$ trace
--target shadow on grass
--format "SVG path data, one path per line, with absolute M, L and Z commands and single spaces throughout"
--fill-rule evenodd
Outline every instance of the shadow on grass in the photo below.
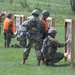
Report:
M 55 67 L 65 67 L 70 66 L 70 61 L 69 63 L 61 64 L 56 64 Z M 74 65 L 75 67 L 75 62 Z
M 58 66 L 58 64 L 53 67 L 65 67 L 70 66 L 69 62 L 68 64 L 59 64 Z
M 64 64 L 56 64 L 53 66 L 50 67 L 70 67 L 70 63 L 66 63 Z M 30 63 L 26 63 L 25 66 L 36 66 L 40 67 L 41 66 L 47 66 L 45 65 L 41 65 L 39 66 L 36 64 Z M 74 65 L 75 67 L 75 62 Z M 49 67 L 48 65 L 47 67 Z
M 57 64 L 53 66 L 50 67 L 66 67 L 71 65 L 69 64 L 58 64 L 60 65 Z M 39 66 L 36 64 L 27 64 L 29 63 L 25 64 L 27 66 Z M 39 65 L 42 66 L 47 66 L 45 65 Z M 48 65 L 47 67 L 49 67 Z

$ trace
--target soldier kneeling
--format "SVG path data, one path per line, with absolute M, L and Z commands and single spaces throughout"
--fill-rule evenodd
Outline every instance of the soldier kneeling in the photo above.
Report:
M 57 48 L 66 46 L 69 40 L 69 39 L 64 43 L 59 43 L 55 38 L 55 37 L 57 33 L 56 29 L 52 28 L 50 30 L 49 28 L 48 35 L 45 39 L 44 39 L 42 48 L 42 52 L 45 59 L 44 58 L 44 63 L 46 66 L 50 66 L 48 65 L 53 66 L 54 64 L 55 63 L 56 63 L 63 59 L 64 55 L 63 53 L 57 52 Z

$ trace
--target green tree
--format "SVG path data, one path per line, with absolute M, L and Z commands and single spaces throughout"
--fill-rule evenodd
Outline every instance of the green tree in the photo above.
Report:
M 71 4 L 72 11 L 75 11 L 75 0 L 70 0 L 70 4 Z

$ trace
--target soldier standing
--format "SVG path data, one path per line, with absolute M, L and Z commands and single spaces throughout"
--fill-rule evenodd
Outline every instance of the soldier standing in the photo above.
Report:
M 54 64 L 55 63 L 56 63 L 63 59 L 64 55 L 63 53 L 57 52 L 56 52 L 58 47 L 62 47 L 66 46 L 69 40 L 69 39 L 64 43 L 59 43 L 55 38 L 55 37 L 57 33 L 56 29 L 52 28 L 50 30 L 49 28 L 48 34 L 49 36 L 44 39 L 42 50 L 43 55 L 45 59 L 45 63 L 44 61 L 45 65 L 49 66 L 49 65 L 53 66 Z
M 41 50 L 42 46 L 43 36 L 43 32 L 46 33 L 45 27 L 42 22 L 38 17 L 40 13 L 39 14 L 39 10 L 35 9 L 36 10 L 33 10 L 32 14 L 33 18 L 29 19 L 26 25 L 25 24 L 26 28 L 27 32 L 26 30 L 27 34 L 27 41 L 26 48 L 23 53 L 23 58 L 21 64 L 25 64 L 25 62 L 28 57 L 33 44 L 34 43 L 35 43 L 35 47 L 36 55 L 38 63 L 39 66 L 40 64 L 40 60 L 42 60 Z
M 43 10 L 42 13 L 42 17 L 39 19 L 42 20 L 43 24 L 44 23 L 46 31 L 46 35 L 44 32 L 43 35 L 44 33 L 43 38 L 45 38 L 46 37 L 49 29 L 50 28 L 47 22 L 47 18 L 49 17 L 50 13 L 48 10 Z
M 4 20 L 4 24 L 3 28 L 4 32 L 4 45 L 5 47 L 9 47 L 10 45 L 11 40 L 11 36 L 12 36 L 15 29 L 14 25 L 14 21 L 11 19 L 12 15 L 13 14 L 8 13 L 6 19 Z

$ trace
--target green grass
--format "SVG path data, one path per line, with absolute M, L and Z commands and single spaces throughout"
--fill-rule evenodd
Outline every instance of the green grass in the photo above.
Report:
M 40 12 L 45 9 L 49 10 L 50 12 L 50 16 L 54 18 L 55 20 L 56 25 L 59 24 L 59 25 L 62 24 L 63 24 L 63 23 L 66 18 L 75 19 L 74 15 L 75 13 L 75 12 L 72 12 L 71 5 L 70 4 L 70 0 L 65 0 L 67 1 L 63 0 L 27 0 L 27 5 L 30 7 L 24 7 L 24 9 L 20 3 L 20 1 L 23 1 L 24 3 L 24 0 L 13 0 L 12 6 L 9 2 L 9 0 L 3 0 L 1 1 L 0 2 L 0 12 L 7 11 L 13 13 L 13 15 L 16 14 L 22 14 L 26 16 L 27 17 L 31 15 L 32 10 L 34 10 L 36 8 L 40 10 Z M 41 17 L 41 14 L 40 15 Z
M 24 48 L 4 48 L 3 32 L 3 29 L 0 36 L 0 75 L 74 75 L 75 73 L 75 66 L 74 69 L 71 69 L 70 67 L 70 63 L 69 59 L 66 63 L 64 60 L 64 59 L 56 64 L 58 66 L 54 67 L 48 67 L 43 65 L 39 66 L 37 66 L 37 62 L 35 53 L 34 48 L 34 46 L 31 50 L 28 60 L 27 60 L 25 65 L 22 65 L 20 64 L 22 59 L 22 54 L 24 50 Z M 64 20 L 67 18 L 75 19 L 74 13 L 75 15 L 75 13 L 71 11 L 70 3 L 69 0 L 27 0 L 27 2 L 29 6 L 29 9 L 28 7 L 24 8 L 22 8 L 19 2 L 19 1 L 23 1 L 21 0 L 13 0 L 13 4 L 11 5 L 10 6 L 9 0 L 0 0 L 0 12 L 7 11 L 13 13 L 13 15 L 16 14 L 24 14 L 26 17 L 31 15 L 32 10 L 36 8 L 40 9 L 41 10 L 40 12 L 45 9 L 49 10 L 51 15 L 51 18 L 52 16 L 55 20 L 55 28 L 57 29 L 58 33 L 56 37 L 56 39 L 60 42 L 64 42 Z M 12 39 L 11 45 L 15 43 L 19 43 L 18 42 L 16 39 Z M 64 52 L 64 48 L 59 48 L 58 51 L 63 52 Z M 0 23 L 1 27 L 3 27 L 3 24 L 1 24 Z M 41 17 L 41 14 L 40 15 Z
M 48 67 L 43 65 L 39 66 L 37 66 L 37 62 L 35 52 L 34 47 L 32 48 L 29 56 L 28 60 L 27 60 L 25 65 L 22 65 L 20 64 L 22 59 L 22 54 L 24 50 L 24 48 L 4 48 L 3 41 L 3 31 L 0 36 L 0 75 L 47 75 L 45 74 L 50 75 L 60 75 L 58 74 L 63 75 L 74 75 L 75 73 L 75 68 L 73 69 L 70 68 L 70 63 L 69 59 L 66 63 L 64 60 L 64 59 L 59 62 L 56 64 L 58 66 L 54 67 Z M 56 28 L 58 32 L 57 37 L 56 35 L 56 39 L 60 41 L 60 42 L 64 42 L 64 27 L 62 24 L 61 26 L 57 25 Z M 17 42 L 18 43 L 16 39 L 12 39 L 11 45 Z M 64 52 L 64 48 L 59 48 L 61 49 L 57 49 L 59 50 L 57 51 Z

